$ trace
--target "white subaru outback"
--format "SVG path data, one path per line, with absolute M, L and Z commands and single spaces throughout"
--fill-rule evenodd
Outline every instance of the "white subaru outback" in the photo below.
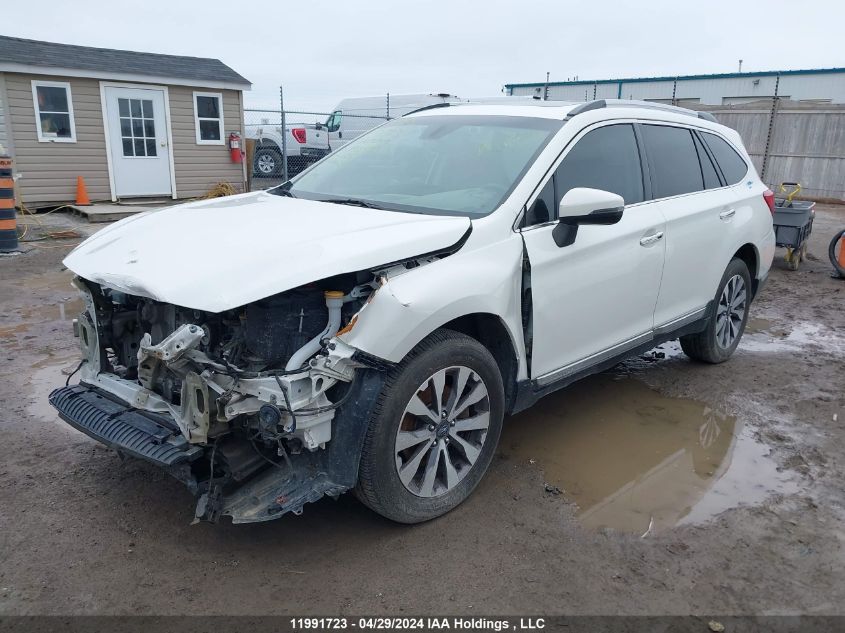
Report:
M 738 346 L 753 299 L 765 281 L 773 257 L 772 196 L 754 170 L 738 135 L 703 113 L 641 102 L 600 100 L 587 103 L 440 104 L 382 125 L 274 190 L 176 206 L 130 218 L 98 232 L 65 258 L 87 306 L 75 324 L 83 355 L 79 384 L 53 390 L 49 401 L 69 424 L 122 453 L 154 463 L 184 482 L 198 496 L 197 519 L 257 522 L 301 512 L 304 504 L 351 490 L 374 511 L 402 523 L 420 522 L 450 511 L 471 493 L 492 461 L 505 415 L 527 408 L 544 395 L 667 340 L 678 339 L 689 358 L 713 364 L 727 360 Z

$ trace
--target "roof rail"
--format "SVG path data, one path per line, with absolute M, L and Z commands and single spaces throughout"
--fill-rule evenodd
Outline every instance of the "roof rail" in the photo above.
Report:
M 564 120 L 568 120 L 573 117 L 588 111 L 610 107 L 635 107 L 669 112 L 703 119 L 712 122 L 718 122 L 711 113 L 702 111 L 697 111 L 682 107 L 659 103 L 637 100 L 605 99 L 600 99 L 583 103 L 570 110 Z
M 440 103 L 430 104 L 416 109 L 406 113 L 400 116 L 400 118 L 423 111 L 436 108 L 447 107 L 451 105 L 451 102 L 442 102 Z

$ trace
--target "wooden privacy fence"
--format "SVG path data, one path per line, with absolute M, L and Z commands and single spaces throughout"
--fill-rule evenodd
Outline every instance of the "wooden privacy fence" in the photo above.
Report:
M 783 181 L 801 182 L 802 196 L 814 199 L 845 201 L 845 105 L 797 102 L 774 98 L 739 105 L 695 106 L 696 110 L 705 110 L 713 114 L 719 122 L 738 131 L 762 179 L 774 190 Z

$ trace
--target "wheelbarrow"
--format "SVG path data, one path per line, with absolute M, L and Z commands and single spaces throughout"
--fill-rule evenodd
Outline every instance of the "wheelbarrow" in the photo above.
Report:
M 806 259 L 807 249 L 807 242 L 811 233 L 815 212 L 815 202 L 794 200 L 795 196 L 801 191 L 801 185 L 796 182 L 785 182 L 780 185 L 779 193 L 784 195 L 775 198 L 775 208 L 773 216 L 773 221 L 777 246 L 787 248 L 785 259 L 789 270 L 797 270 L 800 262 Z

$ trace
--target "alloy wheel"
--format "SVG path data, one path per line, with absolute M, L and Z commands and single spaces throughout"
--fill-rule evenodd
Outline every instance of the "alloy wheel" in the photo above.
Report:
M 258 171 L 265 175 L 270 175 L 274 173 L 276 168 L 276 162 L 273 156 L 267 153 L 262 153 L 256 158 L 256 163 Z
M 747 293 L 745 283 L 741 275 L 735 275 L 727 281 L 724 287 L 717 307 L 716 340 L 719 346 L 724 349 L 730 348 L 739 336 L 741 332 L 747 306 Z
M 452 366 L 437 371 L 420 385 L 405 407 L 395 441 L 395 464 L 399 479 L 407 490 L 420 497 L 438 497 L 452 490 L 469 472 L 481 453 L 490 424 L 490 401 L 486 384 L 476 372 L 464 366 Z

